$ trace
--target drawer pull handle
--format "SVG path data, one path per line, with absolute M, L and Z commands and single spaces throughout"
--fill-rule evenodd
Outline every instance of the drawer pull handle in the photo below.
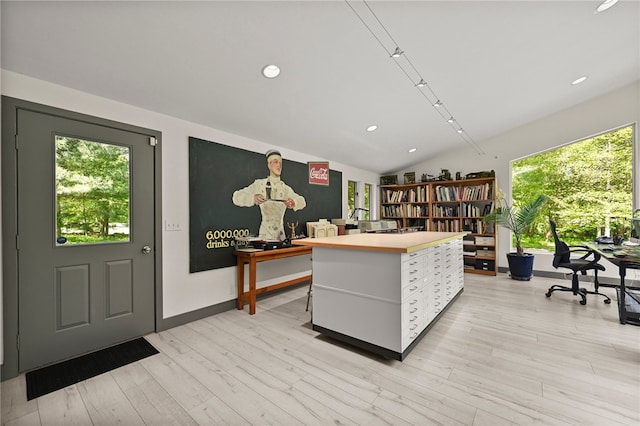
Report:
M 410 328 L 410 332 L 411 331 L 417 328 L 417 324 L 412 324 Z
M 415 321 L 418 317 L 414 315 L 409 321 L 411 322 Z
M 418 301 L 419 300 L 415 299 L 411 301 L 410 304 L 411 305 L 413 305 L 417 303 Z
M 411 334 L 410 339 L 415 339 L 413 338 L 417 337 L 418 333 L 415 332 Z
M 415 291 L 418 287 L 419 286 L 415 285 L 409 288 L 411 289 L 408 290 L 412 291 Z
M 411 309 L 409 313 L 412 314 L 416 312 L 418 310 L 417 307 L 413 307 L 415 308 Z

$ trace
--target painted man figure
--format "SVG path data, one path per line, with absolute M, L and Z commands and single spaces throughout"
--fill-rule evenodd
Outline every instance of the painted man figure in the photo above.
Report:
M 306 205 L 305 199 L 294 192 L 292 188 L 285 184 L 280 177 L 282 170 L 282 156 L 277 150 L 271 150 L 266 153 L 267 164 L 270 172 L 269 178 L 257 179 L 250 185 L 233 193 L 233 203 L 238 206 L 243 207 L 259 206 L 262 214 L 262 219 L 258 237 L 271 240 L 283 240 L 285 235 L 283 223 L 284 214 L 287 208 L 297 211 L 303 209 Z

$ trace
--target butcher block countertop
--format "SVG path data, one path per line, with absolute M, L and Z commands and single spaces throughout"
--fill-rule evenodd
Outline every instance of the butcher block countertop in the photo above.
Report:
M 343 235 L 319 238 L 307 238 L 292 241 L 296 245 L 305 245 L 315 247 L 346 249 L 404 253 L 409 253 L 450 241 L 461 237 L 467 234 L 466 232 L 439 232 L 422 231 L 418 232 L 394 233 L 367 233 Z

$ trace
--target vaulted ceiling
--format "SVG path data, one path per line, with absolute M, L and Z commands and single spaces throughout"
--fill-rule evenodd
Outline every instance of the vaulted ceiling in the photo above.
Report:
M 384 174 L 418 163 L 449 149 L 465 147 L 470 155 L 483 155 L 483 140 L 628 84 L 640 79 L 640 1 L 622 1 L 604 13 L 593 13 L 600 1 L 348 1 L 203 1 L 140 1 L 2 2 L 1 68 L 333 161 Z M 282 73 L 271 81 L 261 75 L 262 67 L 277 63 Z M 405 52 L 398 59 L 389 57 L 396 47 Z M 588 80 L 574 86 L 570 82 L 584 75 Z M 429 84 L 421 88 L 414 86 L 422 78 Z M 364 131 L 372 123 L 379 127 L 375 132 Z M 440 99 L 442 107 L 431 106 Z

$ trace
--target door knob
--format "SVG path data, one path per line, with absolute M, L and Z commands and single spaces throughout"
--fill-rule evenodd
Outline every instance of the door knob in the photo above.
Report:
M 151 247 L 147 245 L 145 245 L 142 249 L 142 253 L 145 254 L 149 254 L 151 251 Z

